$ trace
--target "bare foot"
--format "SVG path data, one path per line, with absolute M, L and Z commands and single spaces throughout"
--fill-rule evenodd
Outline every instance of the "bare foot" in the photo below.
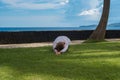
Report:
M 60 52 L 56 52 L 56 55 L 60 55 L 61 53 Z

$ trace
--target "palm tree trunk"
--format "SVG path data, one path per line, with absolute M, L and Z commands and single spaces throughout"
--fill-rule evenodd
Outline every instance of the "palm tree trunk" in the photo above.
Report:
M 106 28 L 108 20 L 109 13 L 110 5 L 110 0 L 104 0 L 104 3 L 102 15 L 99 23 L 96 29 L 96 31 L 95 29 L 91 35 L 90 34 L 89 40 L 101 41 L 104 40 L 106 32 Z

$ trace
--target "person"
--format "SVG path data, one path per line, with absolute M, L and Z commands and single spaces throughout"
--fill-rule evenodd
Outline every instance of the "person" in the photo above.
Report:
M 66 52 L 68 48 L 70 43 L 71 43 L 71 40 L 66 36 L 59 36 L 54 40 L 53 45 L 53 49 L 56 55 L 60 55 L 62 53 Z

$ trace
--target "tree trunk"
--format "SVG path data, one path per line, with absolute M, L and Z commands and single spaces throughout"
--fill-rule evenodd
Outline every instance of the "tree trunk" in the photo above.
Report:
M 99 23 L 96 29 L 96 31 L 95 29 L 91 35 L 90 34 L 89 40 L 101 41 L 104 40 L 106 32 L 106 28 L 108 20 L 109 13 L 110 5 L 110 0 L 104 0 L 104 3 L 102 15 Z

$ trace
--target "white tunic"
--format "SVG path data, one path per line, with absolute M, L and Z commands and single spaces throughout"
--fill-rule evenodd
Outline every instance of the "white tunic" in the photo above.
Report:
M 53 49 L 56 47 L 57 43 L 62 42 L 66 43 L 65 44 L 64 47 L 61 51 L 61 52 L 65 52 L 68 48 L 69 45 L 71 41 L 67 36 L 58 36 L 53 43 Z

